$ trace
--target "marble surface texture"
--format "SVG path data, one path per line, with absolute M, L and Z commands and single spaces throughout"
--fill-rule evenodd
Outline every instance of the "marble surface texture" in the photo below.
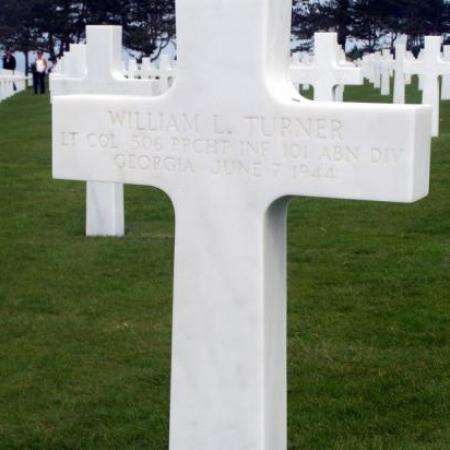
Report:
M 96 61 L 104 78 L 75 95 L 53 96 L 53 176 L 60 179 L 153 186 L 161 189 L 171 197 L 176 214 L 170 436 L 170 450 L 287 450 L 286 365 L 286 210 L 292 195 L 410 203 L 427 196 L 429 180 L 431 108 L 423 106 L 324 103 L 305 100 L 296 93 L 289 76 L 290 0 L 177 0 L 178 67 L 174 86 L 162 96 L 125 95 L 113 86 L 116 57 Z M 104 146 L 93 145 L 91 140 L 105 133 L 110 139 Z M 113 27 L 114 40 L 120 39 L 120 29 Z

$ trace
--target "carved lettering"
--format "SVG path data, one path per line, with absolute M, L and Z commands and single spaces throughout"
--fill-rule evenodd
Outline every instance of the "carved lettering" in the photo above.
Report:
M 251 137 L 265 138 L 282 137 L 280 138 L 303 139 L 334 140 L 340 141 L 343 139 L 342 132 L 342 123 L 336 120 L 321 118 L 278 117 L 269 118 L 262 116 L 247 116 L 243 118 L 246 126 L 246 131 Z
M 189 159 L 173 157 L 167 157 L 130 154 L 116 154 L 114 157 L 114 163 L 116 167 L 120 169 L 145 170 L 156 172 L 162 171 L 171 172 L 183 173 L 187 172 L 194 173 L 193 163 Z
M 173 114 L 132 111 L 114 111 L 110 110 L 108 113 L 112 127 L 124 128 L 132 130 L 165 133 L 169 133 L 173 132 L 180 133 L 194 133 L 198 134 L 200 131 L 199 115 L 181 114 Z
M 259 161 L 225 160 L 216 160 L 212 172 L 215 175 L 237 175 L 242 176 L 242 175 L 259 178 L 263 175 L 262 170 L 263 167 L 261 162 Z

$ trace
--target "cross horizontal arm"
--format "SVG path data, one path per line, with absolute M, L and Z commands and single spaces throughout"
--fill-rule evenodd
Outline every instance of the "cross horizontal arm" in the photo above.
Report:
M 440 36 L 425 36 L 425 46 L 418 59 L 416 60 L 405 60 L 405 72 L 412 75 L 416 74 L 434 77 L 441 75 L 446 75 L 450 74 L 450 63 L 443 60 L 441 56 L 441 43 L 442 41 Z
M 67 179 L 107 181 L 157 186 L 174 196 L 196 180 L 202 180 L 210 191 L 216 185 L 240 185 L 244 192 L 256 192 L 268 204 L 278 197 L 293 195 L 408 202 L 421 198 L 428 193 L 430 111 L 428 107 L 347 104 L 343 105 L 288 102 L 284 104 L 265 101 L 247 108 L 244 100 L 238 109 L 220 109 L 202 114 L 197 112 L 194 99 L 186 101 L 185 105 L 193 104 L 194 110 L 187 107 L 181 113 L 176 98 L 161 100 L 122 98 L 117 100 L 91 96 L 56 98 L 54 102 L 54 177 Z M 226 99 L 211 99 L 212 104 L 221 105 Z M 71 119 L 75 116 L 81 118 L 75 124 Z

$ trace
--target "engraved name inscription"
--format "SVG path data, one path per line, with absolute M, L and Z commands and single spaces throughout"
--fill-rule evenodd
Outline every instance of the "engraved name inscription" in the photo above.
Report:
M 216 114 L 207 115 L 187 113 L 128 111 L 111 109 L 104 112 L 103 123 L 107 124 L 103 130 L 69 131 L 60 132 L 60 145 L 63 150 L 74 151 L 81 147 L 93 152 L 106 152 L 113 166 L 117 169 L 173 174 L 194 174 L 204 171 L 213 176 L 260 178 L 269 177 L 297 180 L 305 177 L 315 180 L 337 181 L 345 177 L 345 171 L 357 165 L 371 168 L 385 166 L 395 166 L 401 163 L 405 151 L 401 148 L 384 148 L 380 146 L 370 146 L 352 142 L 342 120 L 322 117 L 269 117 L 254 115 L 246 115 L 233 120 Z

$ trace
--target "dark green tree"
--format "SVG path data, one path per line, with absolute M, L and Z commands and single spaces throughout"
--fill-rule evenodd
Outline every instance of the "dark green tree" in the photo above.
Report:
M 338 43 L 345 47 L 347 40 L 351 33 L 352 20 L 352 0 L 331 0 L 327 1 L 313 0 L 294 0 L 293 15 L 293 36 L 298 39 L 308 42 L 312 38 L 314 33 L 320 31 L 336 31 L 338 35 Z
M 2 47 L 11 49 L 24 53 L 26 65 L 26 70 L 28 70 L 29 64 L 29 52 L 39 47 L 44 43 L 45 39 L 38 26 L 38 20 L 35 11 L 35 7 L 37 7 L 40 0 L 8 0 L 3 2 L 0 12 L 0 43 Z
M 24 53 L 28 60 L 28 52 L 38 47 L 47 51 L 52 59 L 62 55 L 72 42 L 79 42 L 84 39 L 86 24 L 115 24 L 123 26 L 124 34 L 124 45 L 131 50 L 136 50 L 142 55 L 150 56 L 154 59 L 158 57 L 161 52 L 175 37 L 175 0 L 82 0 L 78 1 L 64 0 L 3 0 L 0 10 L 0 45 L 11 47 Z
M 176 32 L 175 17 L 175 0 L 131 0 L 130 5 L 129 16 L 127 24 L 124 30 L 125 33 L 124 38 L 126 47 L 136 51 L 143 55 L 151 56 L 153 60 L 158 58 L 164 48 L 165 48 L 174 40 Z
M 424 35 L 450 33 L 450 5 L 448 0 L 294 0 L 293 21 L 293 34 L 295 40 L 307 45 L 309 41 L 303 39 L 310 39 L 315 31 L 337 31 L 340 45 L 345 45 L 348 37 L 354 38 L 364 43 L 367 49 L 374 50 L 387 41 L 391 45 L 400 34 L 409 34 L 411 46 L 420 45 Z

